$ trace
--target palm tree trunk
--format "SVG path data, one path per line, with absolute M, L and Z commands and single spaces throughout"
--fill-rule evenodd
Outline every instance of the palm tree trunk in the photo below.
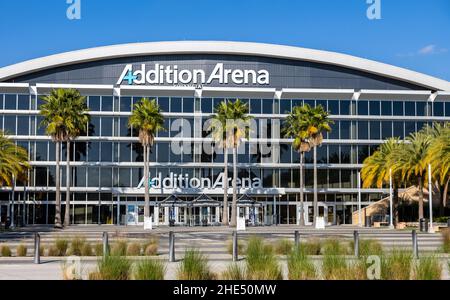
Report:
M 399 222 L 399 201 L 398 192 L 398 188 L 396 183 L 394 183 L 393 190 L 393 216 L 394 226 L 396 226 Z
M 420 220 L 420 219 L 424 218 L 424 211 L 423 194 L 423 183 L 422 176 L 420 176 L 418 177 L 419 189 L 419 222 Z
M 55 183 L 56 191 L 55 195 L 56 199 L 55 208 L 55 228 L 62 228 L 61 219 L 61 205 L 60 184 L 60 145 L 61 145 L 60 141 L 56 141 L 55 146 L 56 144 L 56 154 L 55 152 L 56 160 Z
M 223 206 L 222 221 L 222 225 L 226 226 L 229 225 L 228 210 L 228 149 L 225 145 L 224 150 L 224 186 L 224 197 Z
M 318 212 L 318 203 L 317 184 L 317 146 L 314 146 L 313 151 L 313 165 L 314 171 L 313 169 L 314 177 L 314 184 L 313 188 L 314 192 L 313 205 L 314 206 L 313 213 L 314 218 L 313 219 L 313 226 L 317 225 L 316 224 L 316 220 Z
M 70 157 L 70 149 L 71 143 L 69 140 L 65 143 L 67 144 L 66 149 L 66 200 L 66 206 L 65 213 L 64 226 L 66 227 L 70 225 L 70 194 L 71 178 Z
M 305 226 L 304 211 L 304 181 L 303 177 L 304 173 L 304 165 L 303 167 L 304 154 L 301 150 L 300 153 L 300 214 L 299 225 L 301 226 Z
M 443 202 L 444 210 L 446 206 L 447 208 L 448 191 L 450 180 L 450 178 L 449 178 L 446 183 L 444 188 L 443 197 Z
M 232 183 L 233 191 L 232 206 L 232 210 L 230 226 L 235 227 L 237 224 L 237 173 L 237 147 L 233 145 L 233 178 Z
M 144 177 L 145 197 L 144 216 L 145 217 L 150 217 L 149 197 L 149 175 L 148 156 L 148 145 L 143 145 L 144 157 Z

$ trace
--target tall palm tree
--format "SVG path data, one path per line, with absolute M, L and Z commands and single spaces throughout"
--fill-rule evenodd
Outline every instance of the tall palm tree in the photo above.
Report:
M 164 130 L 164 118 L 161 112 L 160 108 L 155 99 L 151 100 L 147 98 L 142 98 L 141 101 L 135 104 L 133 111 L 129 119 L 129 127 L 139 130 L 139 140 L 143 147 L 144 165 L 144 176 L 145 198 L 144 217 L 150 217 L 149 184 L 149 154 L 154 144 L 155 136 L 158 131 Z
M 426 126 L 422 131 L 427 134 L 431 134 L 432 139 L 429 148 L 428 154 L 425 160 L 426 165 L 431 164 L 432 170 L 433 180 L 437 182 L 440 188 L 442 199 L 440 205 L 440 212 L 443 217 L 445 206 L 446 208 L 447 203 L 448 191 L 450 179 L 450 123 L 446 123 L 442 124 L 436 123 L 431 126 Z
M 363 188 L 369 188 L 375 186 L 378 188 L 382 188 L 384 184 L 389 184 L 390 180 L 390 176 L 392 176 L 393 188 L 394 223 L 397 224 L 399 220 L 398 213 L 398 192 L 401 181 L 400 163 L 396 159 L 396 153 L 401 152 L 404 144 L 400 142 L 399 138 L 390 138 L 383 143 L 373 154 L 365 159 L 361 171 L 361 178 L 363 182 Z
M 85 131 L 89 122 L 88 110 L 86 104 L 85 97 L 81 96 L 78 90 L 72 89 L 53 89 L 49 95 L 42 98 L 44 103 L 40 106 L 40 113 L 43 119 L 40 125 L 46 127 L 46 132 L 52 139 L 55 143 L 56 149 L 56 170 L 55 174 L 56 196 L 55 219 L 55 228 L 62 228 L 61 219 L 61 206 L 60 183 L 60 165 L 61 143 L 67 143 L 66 152 L 67 150 L 66 183 L 67 188 L 66 195 L 66 204 L 64 225 L 68 226 L 70 223 L 70 186 L 71 182 L 70 163 L 70 145 L 73 139 L 79 136 L 81 132 Z
M 314 186 L 313 190 L 314 190 L 313 206 L 314 206 L 313 214 L 314 214 L 313 226 L 317 225 L 316 224 L 318 213 L 318 203 L 317 180 L 317 147 L 321 146 L 323 139 L 323 132 L 331 132 L 331 126 L 334 122 L 329 118 L 329 113 L 321 105 L 311 108 L 308 104 L 304 104 L 304 109 L 305 119 L 307 123 L 307 130 L 306 136 L 308 137 L 308 141 L 313 150 Z
M 293 138 L 292 146 L 295 151 L 299 152 L 300 158 L 300 213 L 299 226 L 305 226 L 304 211 L 304 156 L 305 152 L 309 152 L 311 148 L 309 141 L 308 120 L 305 118 L 308 114 L 308 107 L 304 106 L 295 106 L 287 117 L 283 129 L 285 138 Z
M 234 101 L 227 101 L 227 121 L 225 125 L 226 128 L 227 140 L 229 140 L 231 144 L 233 157 L 233 178 L 232 183 L 233 191 L 232 206 L 231 219 L 230 226 L 237 226 L 237 178 L 238 174 L 237 169 L 237 151 L 240 145 L 243 138 L 247 138 L 249 134 L 249 122 L 251 118 L 248 114 L 249 112 L 249 107 L 247 103 L 243 102 L 238 99 Z
M 222 217 L 222 225 L 229 226 L 228 207 L 228 150 L 230 147 L 230 140 L 227 140 L 227 132 L 226 127 L 228 106 L 226 101 L 222 101 L 215 109 L 215 113 L 212 117 L 212 121 L 209 126 L 208 131 L 211 131 L 213 140 L 224 150 L 224 197 Z
M 21 147 L 16 145 L 11 139 L 6 136 L 4 132 L 0 130 L 0 186 L 7 186 L 12 187 L 14 178 L 21 180 L 25 179 L 27 172 L 30 167 L 28 157 L 28 153 L 25 149 Z
M 419 191 L 419 220 L 424 217 L 423 192 L 427 177 L 428 167 L 426 158 L 427 158 L 431 141 L 431 136 L 423 132 L 416 132 L 407 137 L 402 150 L 395 153 L 394 158 L 397 162 L 397 168 L 401 170 L 402 180 L 408 180 L 410 181 L 417 180 Z

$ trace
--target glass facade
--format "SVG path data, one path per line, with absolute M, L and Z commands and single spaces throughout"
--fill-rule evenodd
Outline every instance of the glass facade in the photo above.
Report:
M 238 155 L 238 173 L 241 178 L 260 178 L 264 189 L 279 188 L 286 192 L 279 195 L 254 195 L 255 199 L 264 204 L 259 213 L 264 223 L 296 224 L 298 218 L 299 184 L 299 154 L 292 149 L 289 138 L 276 143 L 280 137 L 279 129 L 292 107 L 306 103 L 312 106 L 321 105 L 330 112 L 334 122 L 331 133 L 326 134 L 323 145 L 318 148 L 318 183 L 320 204 L 330 224 L 351 223 L 351 213 L 357 208 L 357 173 L 364 159 L 373 153 L 383 140 L 393 136 L 403 138 L 418 130 L 433 117 L 438 121 L 450 121 L 450 102 L 366 100 L 262 99 L 241 99 L 248 104 L 256 127 L 251 140 L 243 142 Z M 143 202 L 143 190 L 136 192 L 143 176 L 143 157 L 136 130 L 128 127 L 128 117 L 141 96 L 87 95 L 87 101 L 91 116 L 88 132 L 77 140 L 71 149 L 70 158 L 72 166 L 71 222 L 75 224 L 125 224 L 131 210 L 140 215 Z M 0 128 L 13 138 L 17 144 L 28 150 L 32 164 L 27 183 L 15 182 L 15 193 L 5 190 L 0 193 L 1 205 L 15 203 L 17 217 L 29 224 L 47 224 L 53 222 L 55 197 L 55 146 L 40 125 L 41 119 L 38 110 L 43 95 L 0 93 Z M 224 98 L 162 97 L 145 96 L 157 100 L 165 116 L 166 131 L 159 132 L 150 156 L 150 167 L 151 177 L 161 173 L 162 178 L 169 177 L 171 173 L 208 178 L 214 181 L 223 170 L 224 157 L 221 148 L 211 153 L 204 144 L 211 144 L 206 128 L 208 120 L 215 107 Z M 312 152 L 305 155 L 306 212 L 310 211 L 312 200 L 313 177 Z M 381 198 L 385 190 L 362 189 L 362 204 L 366 205 Z M 164 221 L 167 211 L 157 212 L 154 205 L 171 194 L 151 195 L 152 212 Z M 64 191 L 66 171 L 63 163 L 61 175 L 61 183 Z M 210 196 L 222 202 L 221 192 Z M 63 145 L 61 156 L 64 163 L 67 153 Z M 183 195 L 185 200 L 193 200 L 196 195 Z M 181 220 L 183 213 L 177 209 L 177 217 Z M 269 138 L 269 142 L 261 144 L 259 140 Z M 63 211 L 65 203 L 65 195 L 63 191 Z M 216 211 L 213 216 L 220 218 Z M 231 165 L 229 171 L 232 177 Z

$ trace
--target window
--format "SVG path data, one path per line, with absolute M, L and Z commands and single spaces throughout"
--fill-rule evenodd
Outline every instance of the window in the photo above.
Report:
M 16 110 L 17 108 L 17 95 L 15 94 L 6 94 L 5 97 L 5 110 Z
M 106 136 L 110 137 L 113 136 L 113 118 L 111 117 L 102 117 L 101 124 L 101 136 Z
M 131 169 L 129 168 L 119 168 L 119 187 L 131 187 Z
M 383 140 L 388 138 L 392 137 L 392 122 L 390 121 L 382 121 L 382 138 Z
M 99 160 L 100 143 L 98 142 L 89 142 L 88 145 L 89 145 L 88 152 L 88 161 L 93 162 L 98 162 Z
M 328 109 L 331 115 L 339 115 L 339 101 L 337 100 L 329 100 L 328 103 Z
M 392 115 L 392 102 L 390 101 L 381 101 L 381 114 L 384 115 L 388 116 Z
M 370 115 L 372 116 L 376 116 L 380 115 L 380 101 L 370 101 L 369 107 L 370 111 Z
M 104 111 L 113 111 L 113 97 L 111 96 L 102 96 L 101 99 L 102 99 L 102 103 L 101 110 Z
M 194 111 L 194 98 L 183 98 L 183 112 L 186 113 L 193 113 Z
M 88 135 L 91 136 L 100 136 L 100 117 L 91 117 L 89 126 L 88 131 Z
M 340 103 L 340 115 L 351 115 L 350 107 L 351 102 L 348 100 L 341 100 Z
M 328 147 L 324 145 L 323 145 L 317 148 L 317 163 L 320 164 L 325 164 L 327 163 L 328 153 Z M 297 155 L 300 155 L 297 153 L 296 151 Z
M 345 164 L 350 164 L 351 162 L 351 146 L 347 145 L 345 146 L 341 146 L 340 151 L 341 156 L 341 160 L 340 163 Z
M 332 129 L 330 133 L 328 138 L 331 139 L 339 139 L 339 129 L 340 123 L 339 121 L 335 121 L 335 122 L 332 126 L 331 124 L 331 129 Z
M 169 162 L 169 151 L 170 151 L 169 147 L 169 143 L 165 143 L 165 142 L 163 143 L 159 143 L 157 144 L 158 154 L 158 162 L 162 163 L 163 162 Z
M 0 109 L 3 109 L 4 107 L 4 95 L 2 94 L 0 94 Z
M 415 126 L 415 122 L 405 122 L 405 136 L 407 136 L 416 131 Z
M 112 162 L 112 143 L 110 142 L 102 142 L 101 145 L 101 161 L 104 162 Z
M 29 110 L 30 108 L 30 96 L 28 95 L 18 95 L 18 110 Z
M 403 103 L 404 105 L 403 101 L 394 101 L 393 104 L 393 115 L 396 116 L 403 116 L 404 114 L 404 110 Z
M 212 103 L 212 99 L 210 98 L 202 98 L 201 101 L 201 111 L 204 113 L 212 113 L 213 111 Z
M 368 122 L 366 121 L 359 121 L 358 124 L 358 139 L 368 139 Z
M 368 115 L 369 111 L 368 113 L 368 101 L 359 101 L 357 102 L 358 108 L 358 115 Z
M 263 114 L 272 114 L 273 112 L 273 99 L 264 99 L 262 100 L 263 110 Z
M 29 135 L 30 125 L 30 118 L 27 116 L 18 116 L 17 119 L 17 135 Z
M 97 167 L 89 167 L 88 170 L 88 187 L 99 187 L 99 168 Z
M 101 107 L 100 102 L 100 96 L 89 96 L 88 100 L 88 104 L 90 111 L 98 111 L 102 110 L 99 108 Z
M 120 100 L 120 111 L 123 112 L 131 112 L 132 108 L 132 98 L 130 97 L 121 97 Z
M 291 111 L 291 100 L 287 99 L 281 99 L 280 102 L 280 113 L 283 114 L 289 114 Z
M 36 142 L 35 153 L 35 160 L 38 161 L 47 161 L 48 143 L 46 142 Z
M 396 137 L 400 137 L 402 140 L 404 137 L 404 123 L 402 122 L 394 122 L 393 124 L 394 132 L 393 136 Z
M 329 150 L 329 163 L 332 164 L 338 164 L 339 162 L 339 146 L 337 145 L 330 145 L 328 146 Z
M 112 179 L 112 168 L 108 167 L 102 167 L 101 170 L 100 183 L 100 187 L 105 188 L 111 187 L 113 186 Z
M 253 114 L 261 114 L 261 100 L 259 99 L 251 99 L 250 102 L 250 113 Z
M 379 140 L 380 138 L 380 122 L 378 121 L 371 121 L 370 124 L 370 139 L 373 140 Z
M 292 147 L 290 144 L 280 144 L 280 163 L 291 163 L 291 159 Z
M 76 187 L 86 187 L 86 167 L 85 167 L 78 166 L 73 168 L 73 181 Z
M 416 103 L 416 108 L 417 112 L 416 115 L 419 116 L 426 116 L 427 109 L 426 108 L 427 103 L 424 101 L 419 101 L 417 102 Z
M 406 101 L 405 104 L 405 116 L 415 116 L 416 112 L 415 111 L 415 102 L 410 101 Z
M 170 100 L 170 112 L 174 112 L 178 113 L 182 112 L 182 98 L 176 97 L 172 97 Z
M 5 133 L 11 135 L 15 135 L 16 133 L 16 118 L 15 116 L 5 115 L 4 118 L 4 129 Z
M 444 103 L 442 102 L 434 102 L 433 106 L 433 115 L 436 116 L 444 116 Z
M 351 137 L 350 126 L 351 128 L 351 122 L 349 121 L 340 121 L 340 139 L 350 139 Z

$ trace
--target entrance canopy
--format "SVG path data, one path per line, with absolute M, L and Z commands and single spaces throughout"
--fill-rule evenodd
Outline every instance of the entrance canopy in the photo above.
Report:
M 202 194 L 191 202 L 191 206 L 196 207 L 218 207 L 222 204 L 218 201 L 213 199 L 205 194 Z
M 243 194 L 237 201 L 237 206 L 240 207 L 257 207 L 255 206 L 261 207 L 262 205 L 263 204 L 259 202 L 250 197 L 248 194 Z
M 182 200 L 174 194 L 171 195 L 162 201 L 156 204 L 159 206 L 164 207 L 186 207 L 189 205 L 188 202 Z

